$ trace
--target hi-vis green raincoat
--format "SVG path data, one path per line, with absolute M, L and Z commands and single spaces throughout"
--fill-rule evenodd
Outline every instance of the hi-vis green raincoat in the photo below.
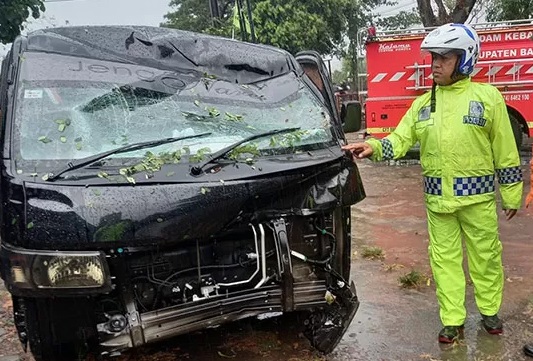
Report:
M 468 78 L 447 86 L 438 86 L 436 92 L 436 112 L 430 113 L 430 91 L 416 99 L 394 132 L 382 140 L 371 139 L 367 141 L 374 149 L 373 160 L 400 159 L 418 140 L 420 143 L 420 157 L 424 175 L 424 188 L 427 207 L 434 212 L 451 213 L 461 207 L 494 199 L 495 181 L 497 174 L 504 209 L 519 209 L 521 205 L 523 183 L 519 157 L 504 100 L 499 91 L 491 85 L 473 82 Z
M 468 77 L 451 85 L 436 87 L 436 111 L 431 114 L 430 103 L 431 93 L 427 93 L 416 99 L 394 132 L 382 140 L 372 139 L 367 141 L 373 149 L 372 159 L 376 161 L 401 158 L 418 140 L 420 144 L 420 156 L 424 177 L 424 187 L 430 240 L 429 255 L 439 300 L 441 321 L 446 327 L 463 325 L 466 318 L 465 299 L 465 278 L 463 268 L 463 255 L 462 240 L 464 236 L 467 253 L 470 275 L 474 283 L 476 303 L 481 314 L 491 316 L 498 313 L 501 305 L 504 281 L 501 257 L 502 247 L 498 234 L 498 223 L 495 198 L 495 180 L 499 180 L 503 209 L 519 209 L 521 205 L 523 183 L 519 157 L 504 100 L 499 91 L 491 85 L 472 82 Z

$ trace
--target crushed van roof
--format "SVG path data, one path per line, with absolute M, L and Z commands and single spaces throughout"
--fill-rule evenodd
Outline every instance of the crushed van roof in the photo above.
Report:
M 201 70 L 226 79 L 233 78 L 236 73 L 245 74 L 247 83 L 281 75 L 299 68 L 295 60 L 288 52 L 274 47 L 243 42 L 235 40 L 168 28 L 140 26 L 76 26 L 45 29 L 32 32 L 27 35 L 27 50 L 76 56 L 133 64 L 139 64 L 156 68 L 172 70 L 176 68 Z

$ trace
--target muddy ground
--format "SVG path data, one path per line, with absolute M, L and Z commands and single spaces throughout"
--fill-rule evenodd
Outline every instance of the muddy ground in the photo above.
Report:
M 368 198 L 352 208 L 353 231 L 353 257 L 352 277 L 356 283 L 361 306 L 343 340 L 332 354 L 324 356 L 314 352 L 295 327 L 292 319 L 275 319 L 264 321 L 247 320 L 223 327 L 180 337 L 167 342 L 129 352 L 119 357 L 117 361 L 176 360 L 285 360 L 298 361 L 325 360 L 414 361 L 418 360 L 526 361 L 521 350 L 524 341 L 533 342 L 533 209 L 523 210 L 511 221 L 500 220 L 501 238 L 504 245 L 504 264 L 506 275 L 503 307 L 500 314 L 505 323 L 505 333 L 501 336 L 490 336 L 481 328 L 480 319 L 473 298 L 472 285 L 468 288 L 467 301 L 469 315 L 466 323 L 465 338 L 453 347 L 441 348 L 437 342 L 437 334 L 441 327 L 427 255 L 428 238 L 422 195 L 421 167 L 416 164 L 374 164 L 363 160 L 359 164 Z M 21 360 L 33 360 L 19 347 L 12 321 L 12 308 L 7 292 L 0 285 L 0 356 L 11 355 Z M 398 278 L 414 270 L 425 277 L 418 288 L 402 288 Z M 365 246 L 376 246 L 384 250 L 385 258 L 372 260 L 361 257 Z M 529 190 L 528 152 L 523 157 L 526 179 L 525 188 Z

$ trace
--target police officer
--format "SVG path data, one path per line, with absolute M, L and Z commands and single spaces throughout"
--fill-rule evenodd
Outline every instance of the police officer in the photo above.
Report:
M 480 40 L 474 29 L 465 24 L 446 24 L 430 32 L 422 42 L 421 49 L 432 54 L 433 90 L 416 99 L 393 133 L 383 139 L 370 139 L 365 142 L 346 145 L 343 149 L 351 152 L 354 158 L 370 158 L 375 161 L 401 158 L 416 142 L 420 141 L 420 157 L 424 179 L 424 187 L 430 243 L 429 255 L 443 327 L 437 336 L 440 343 L 452 343 L 458 339 L 463 329 L 466 317 L 462 238 L 465 240 L 470 276 L 474 284 L 476 304 L 480 312 L 483 326 L 491 334 L 503 333 L 503 325 L 498 316 L 502 300 L 504 279 L 501 255 L 502 247 L 499 237 L 495 193 L 495 180 L 499 181 L 503 208 L 507 220 L 513 218 L 521 205 L 523 185 L 519 157 L 503 96 L 496 88 L 488 84 L 472 82 L 470 78 L 479 56 Z

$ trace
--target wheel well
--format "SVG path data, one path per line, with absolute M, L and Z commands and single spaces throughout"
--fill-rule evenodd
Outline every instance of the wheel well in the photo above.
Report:
M 529 137 L 528 125 L 525 119 L 519 111 L 509 106 L 507 106 L 507 110 L 509 114 L 509 116 L 515 118 L 520 124 L 522 131 L 522 133 L 524 133 Z

